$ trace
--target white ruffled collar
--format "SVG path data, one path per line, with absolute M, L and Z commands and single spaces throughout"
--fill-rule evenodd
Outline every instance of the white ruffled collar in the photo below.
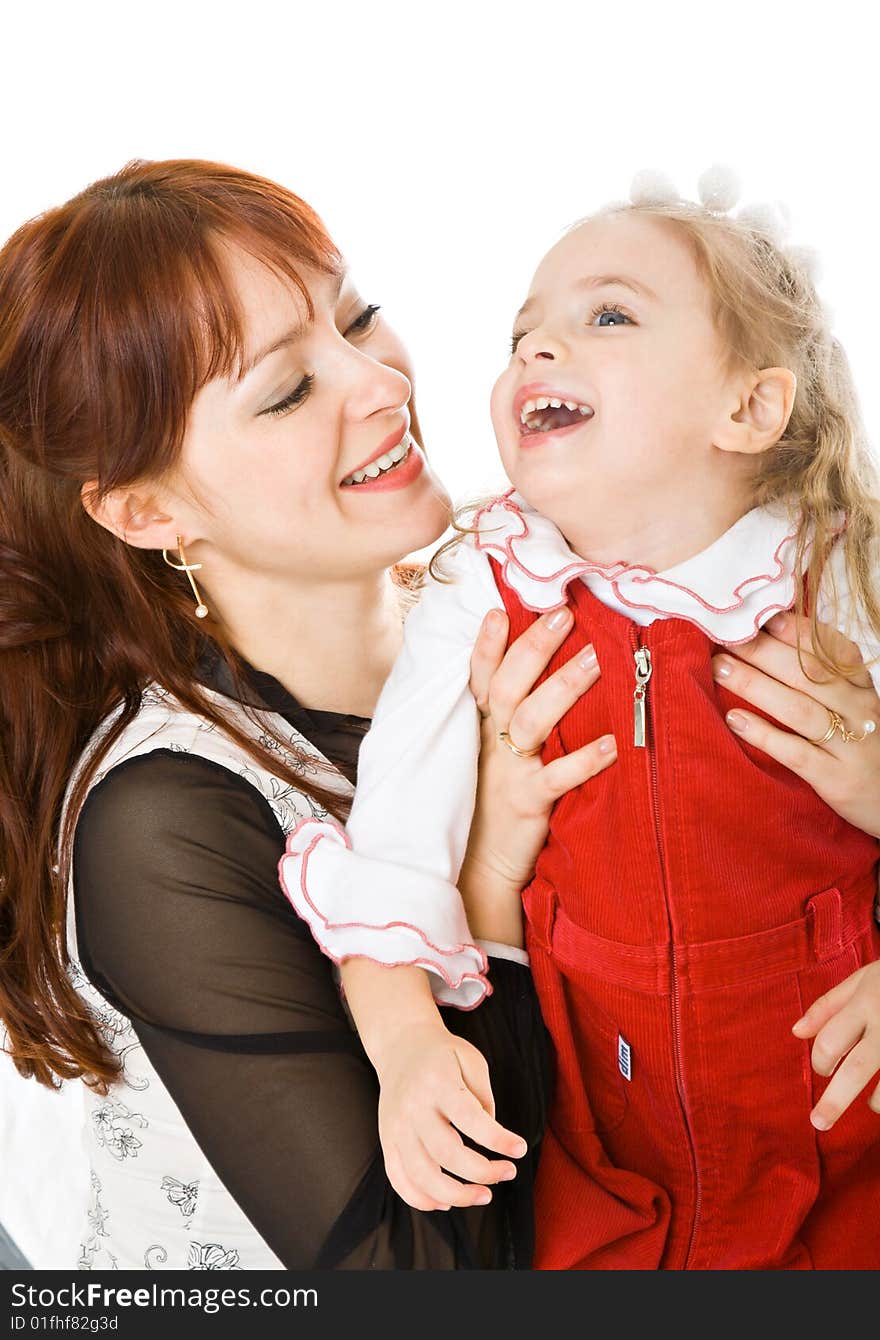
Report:
M 705 550 L 662 572 L 623 562 L 602 565 L 576 556 L 555 524 L 529 506 L 513 489 L 475 514 L 476 547 L 501 563 L 504 578 L 526 607 L 539 613 L 566 603 L 566 585 L 578 577 L 601 599 L 611 593 L 625 607 L 688 620 L 715 641 L 729 646 L 749 641 L 773 614 L 793 606 L 796 586 L 794 566 L 797 522 L 788 513 L 764 507 L 753 508 Z

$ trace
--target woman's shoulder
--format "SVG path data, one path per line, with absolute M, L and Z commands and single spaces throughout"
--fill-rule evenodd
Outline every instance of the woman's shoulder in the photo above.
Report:
M 228 802 L 259 799 L 268 808 L 285 835 L 300 820 L 325 814 L 307 794 L 260 763 L 219 722 L 186 707 L 162 686 L 150 683 L 142 692 L 140 708 L 104 753 L 91 779 L 83 807 L 100 788 L 106 806 L 113 797 L 114 807 L 132 812 L 152 801 L 154 812 L 163 791 L 178 797 L 186 793 L 189 808 L 207 794 L 226 796 Z M 306 781 L 311 777 L 326 784 L 327 763 L 295 728 L 275 713 L 256 712 L 203 685 L 202 690 L 236 727 L 264 746 L 271 742 L 264 725 L 269 717 L 276 733 L 289 742 L 289 751 L 272 742 L 280 758 Z M 99 746 L 116 719 L 118 710 L 105 718 L 83 755 L 83 761 Z M 349 785 L 339 778 L 340 787 Z

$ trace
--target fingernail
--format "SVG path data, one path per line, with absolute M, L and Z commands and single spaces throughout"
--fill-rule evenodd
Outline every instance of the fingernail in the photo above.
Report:
M 486 616 L 485 626 L 488 633 L 493 636 L 498 635 L 501 631 L 505 617 L 503 612 L 499 610 L 493 610 Z
M 500 1180 L 505 1181 L 513 1180 L 517 1175 L 517 1171 L 514 1167 L 503 1172 Z
M 590 644 L 583 650 L 578 659 L 578 663 L 582 669 L 589 671 L 594 669 L 597 664 L 597 656 L 594 647 Z
M 718 657 L 713 664 L 713 674 L 715 679 L 727 679 L 732 675 L 734 667 L 732 661 L 724 657 Z
M 477 1197 L 475 1203 L 481 1205 L 486 1205 L 490 1203 L 492 1198 L 490 1192 L 482 1192 Z
M 784 614 L 775 614 L 765 625 L 772 633 L 779 634 L 783 633 L 786 629 L 788 625 L 788 617 Z
M 545 616 L 546 624 L 549 629 L 553 631 L 557 631 L 561 629 L 571 620 L 572 616 L 570 611 L 566 606 L 552 612 Z
M 605 755 L 616 752 L 616 738 L 612 735 L 606 735 L 600 739 L 598 746 L 598 753 Z
M 827 1119 L 825 1117 L 814 1112 L 810 1116 L 811 1123 L 817 1130 L 824 1131 L 829 1129 L 832 1123 Z
M 748 722 L 746 718 L 738 712 L 733 711 L 726 714 L 726 720 L 728 725 L 734 732 L 743 734 L 747 733 L 748 727 Z
M 528 1147 L 527 1142 L 521 1141 L 515 1148 L 513 1152 L 513 1157 L 521 1157 L 526 1154 Z

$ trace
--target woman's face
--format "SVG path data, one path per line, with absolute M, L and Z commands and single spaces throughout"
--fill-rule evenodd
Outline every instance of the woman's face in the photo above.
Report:
M 379 570 L 437 539 L 448 525 L 450 501 L 411 434 L 411 371 L 406 349 L 382 317 L 361 299 L 351 277 L 304 272 L 315 312 L 311 321 L 301 294 L 255 259 L 232 247 L 226 249 L 244 319 L 245 347 L 242 370 L 204 385 L 193 402 L 179 468 L 190 494 L 181 522 L 190 523 L 183 543 L 205 562 L 204 582 L 210 591 L 212 556 L 243 570 L 308 582 L 345 580 Z

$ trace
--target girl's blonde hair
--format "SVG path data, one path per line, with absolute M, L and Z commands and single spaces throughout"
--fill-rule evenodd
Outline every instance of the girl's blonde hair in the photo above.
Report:
M 699 271 L 711 294 L 713 317 L 732 371 L 784 365 L 797 377 L 797 389 L 790 419 L 780 440 L 762 455 L 755 482 L 754 505 L 798 503 L 801 513 L 796 536 L 795 571 L 802 575 L 797 583 L 795 609 L 799 621 L 808 616 L 813 651 L 822 666 L 831 673 L 851 673 L 822 644 L 815 602 L 835 540 L 841 539 L 850 591 L 867 624 L 880 637 L 880 606 L 872 578 L 878 531 L 878 477 L 865 434 L 849 364 L 843 348 L 831 332 L 828 317 L 812 280 L 806 252 L 782 247 L 757 225 L 687 202 L 610 204 L 572 226 L 625 213 L 668 219 L 689 238 Z M 436 559 L 469 532 L 456 521 L 459 533 L 435 554 L 429 567 L 434 576 Z M 841 518 L 846 528 L 840 538 Z

